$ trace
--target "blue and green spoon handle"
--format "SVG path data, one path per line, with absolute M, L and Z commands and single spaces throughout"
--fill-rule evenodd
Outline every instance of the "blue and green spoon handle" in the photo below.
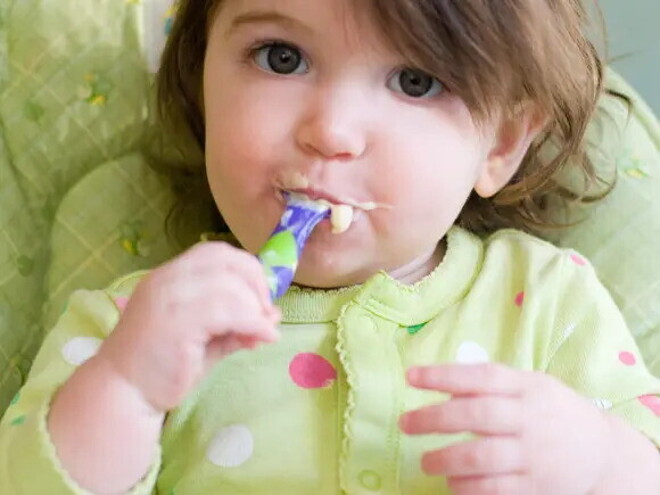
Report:
M 316 226 L 324 219 L 330 217 L 330 207 L 296 194 L 285 192 L 284 196 L 286 200 L 286 208 L 277 226 L 257 255 L 264 268 L 269 287 L 272 300 L 276 300 L 285 294 L 293 281 L 304 246 Z

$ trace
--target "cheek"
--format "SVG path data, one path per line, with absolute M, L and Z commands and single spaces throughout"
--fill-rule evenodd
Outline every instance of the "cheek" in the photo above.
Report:
M 405 196 L 409 203 L 417 208 L 427 204 L 435 205 L 456 202 L 462 203 L 470 193 L 478 176 L 482 161 L 479 151 L 471 142 L 451 131 L 440 130 L 436 133 L 402 141 L 401 146 L 389 147 L 382 158 L 388 157 L 390 165 L 389 170 L 378 179 L 390 193 L 401 198 Z
M 478 135 L 469 126 L 457 124 L 457 119 L 434 118 L 418 126 L 407 125 L 400 128 L 417 130 L 391 137 L 378 160 L 388 167 L 375 178 L 383 191 L 387 191 L 387 201 L 395 206 L 387 226 L 410 239 L 422 236 L 425 242 L 434 237 L 440 238 L 454 222 L 462 209 L 474 186 L 482 161 Z
M 220 98 L 207 117 L 207 132 L 206 139 L 207 156 L 213 163 L 218 162 L 226 165 L 227 172 L 240 172 L 243 167 L 249 167 L 261 162 L 260 157 L 267 156 L 271 141 L 268 123 L 261 123 L 257 127 L 253 110 L 243 105 L 241 101 L 228 101 Z
M 255 252 L 272 229 L 274 222 L 273 213 L 277 211 L 279 204 L 272 185 L 273 178 L 283 163 L 289 159 L 287 138 L 290 134 L 286 119 L 291 118 L 278 103 L 270 104 L 274 98 L 273 94 L 260 95 L 258 91 L 251 87 L 236 88 L 236 81 L 223 82 L 219 79 L 214 82 L 215 87 L 223 86 L 223 91 L 210 93 L 205 98 L 206 124 L 206 162 L 208 179 L 217 207 L 234 234 L 247 249 Z
M 255 153 L 261 150 L 272 152 L 274 147 L 278 147 L 289 135 L 297 114 L 296 104 L 302 100 L 294 85 L 276 84 L 271 81 L 262 81 L 256 82 L 248 79 L 243 81 L 238 77 L 225 77 L 214 84 L 223 89 L 212 94 L 207 102 L 209 124 L 215 127 L 215 131 L 208 131 L 209 138 L 221 140 L 224 148 L 245 153 Z
M 287 157 L 286 124 L 282 125 L 285 118 L 277 109 L 278 105 L 268 106 L 262 98 L 255 99 L 248 96 L 252 91 L 228 91 L 218 95 L 214 95 L 207 101 L 206 146 L 206 155 L 209 182 L 216 196 L 223 194 L 223 198 L 232 198 L 236 204 L 238 197 L 253 197 L 266 191 L 276 170 Z
M 396 122 L 397 126 L 389 128 L 382 157 L 391 156 L 401 163 L 400 172 L 422 183 L 426 180 L 436 178 L 440 180 L 444 178 L 456 180 L 464 179 L 470 181 L 476 180 L 476 165 L 482 161 L 482 138 L 472 119 L 469 110 L 459 98 L 449 97 L 430 109 L 420 109 L 400 104 L 389 108 L 390 119 L 382 119 L 387 122 Z
M 434 231 L 438 228 L 451 225 L 460 213 L 473 188 L 473 181 L 467 179 L 465 174 L 459 173 L 454 169 L 439 164 L 435 169 L 412 174 L 398 181 L 390 183 L 397 206 L 396 211 L 396 225 L 409 226 L 412 230 L 425 231 L 429 229 Z M 411 222 L 412 217 L 415 221 Z

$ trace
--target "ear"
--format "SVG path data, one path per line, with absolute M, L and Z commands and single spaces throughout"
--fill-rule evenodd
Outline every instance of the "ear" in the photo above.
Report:
M 493 196 L 509 182 L 520 166 L 532 142 L 546 126 L 547 119 L 535 105 L 521 105 L 517 111 L 502 119 L 497 130 L 494 142 L 489 152 L 480 175 L 475 183 L 474 190 L 480 196 L 486 198 Z

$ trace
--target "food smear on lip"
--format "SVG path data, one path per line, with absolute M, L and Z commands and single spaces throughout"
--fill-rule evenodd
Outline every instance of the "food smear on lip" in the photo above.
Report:
M 392 209 L 391 205 L 373 202 L 360 202 L 351 198 L 343 197 L 337 197 L 334 203 L 325 199 L 319 198 L 311 198 L 306 192 L 315 189 L 305 175 L 299 172 L 286 172 L 279 180 L 275 180 L 273 184 L 276 188 L 278 196 L 283 200 L 287 197 L 295 197 L 303 201 L 309 201 L 329 208 L 330 212 L 330 220 L 332 228 L 332 233 L 339 234 L 346 232 L 354 221 L 356 208 L 365 211 L 371 211 L 378 208 L 387 209 Z
M 296 192 L 284 192 L 289 199 L 293 199 L 303 204 L 307 203 L 311 205 L 316 205 L 320 208 L 329 209 L 329 217 L 332 228 L 332 233 L 337 234 L 345 232 L 351 226 L 354 216 L 354 210 L 351 205 L 343 204 L 335 204 L 323 199 L 311 199 L 307 194 Z
M 300 193 L 291 193 L 306 201 L 313 202 L 328 208 L 330 211 L 330 220 L 332 228 L 332 233 L 339 234 L 347 231 L 353 221 L 354 215 L 354 209 L 351 205 L 345 204 L 334 204 L 322 199 L 314 200 L 310 199 L 307 195 Z
M 282 193 L 293 193 L 303 195 L 310 200 L 313 200 L 306 195 L 304 190 L 313 189 L 311 190 L 322 189 L 311 183 L 309 179 L 303 174 L 299 172 L 288 172 L 273 181 L 273 185 L 276 189 L 279 196 L 283 198 Z M 335 194 L 338 203 L 348 205 L 354 208 L 361 209 L 365 211 L 369 211 L 377 209 L 392 209 L 394 206 L 384 203 L 380 203 L 371 201 L 367 202 L 360 202 L 352 198 L 339 196 Z M 325 201 L 321 199 L 313 199 L 317 201 Z M 333 204 L 328 202 L 326 204 Z
M 289 177 L 288 184 L 288 188 L 295 189 L 303 189 L 309 187 L 309 179 L 299 172 L 293 172 Z
M 366 211 L 370 211 L 379 208 L 388 209 L 392 209 L 392 205 L 381 204 L 373 202 L 366 202 L 362 203 L 349 199 L 341 200 L 344 202 L 340 204 L 332 203 L 324 199 L 319 199 L 313 200 L 303 193 L 296 192 L 295 194 L 311 202 L 315 202 L 322 205 L 327 206 L 330 210 L 330 219 L 332 227 L 332 233 L 339 234 L 347 231 L 353 222 L 354 218 L 355 209 L 360 209 Z

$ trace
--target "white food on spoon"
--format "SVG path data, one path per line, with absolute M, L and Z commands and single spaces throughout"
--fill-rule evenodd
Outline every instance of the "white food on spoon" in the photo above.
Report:
M 354 210 L 353 206 L 345 204 L 334 204 L 324 199 L 312 200 L 306 194 L 300 193 L 295 193 L 295 195 L 308 201 L 321 205 L 330 209 L 330 220 L 332 227 L 332 233 L 337 234 L 343 233 L 349 228 L 353 221 L 354 217 Z
M 331 217 L 332 233 L 337 234 L 343 233 L 349 228 L 353 221 L 354 210 L 352 206 L 344 204 L 340 205 L 331 205 Z
M 311 203 L 330 210 L 330 220 L 332 227 L 332 232 L 336 234 L 345 232 L 350 226 L 353 220 L 353 215 L 354 211 L 352 206 L 344 204 L 333 204 L 326 200 L 322 199 L 313 200 L 306 194 L 296 192 L 298 193 L 290 193 L 291 197 L 295 197 L 302 201 Z

